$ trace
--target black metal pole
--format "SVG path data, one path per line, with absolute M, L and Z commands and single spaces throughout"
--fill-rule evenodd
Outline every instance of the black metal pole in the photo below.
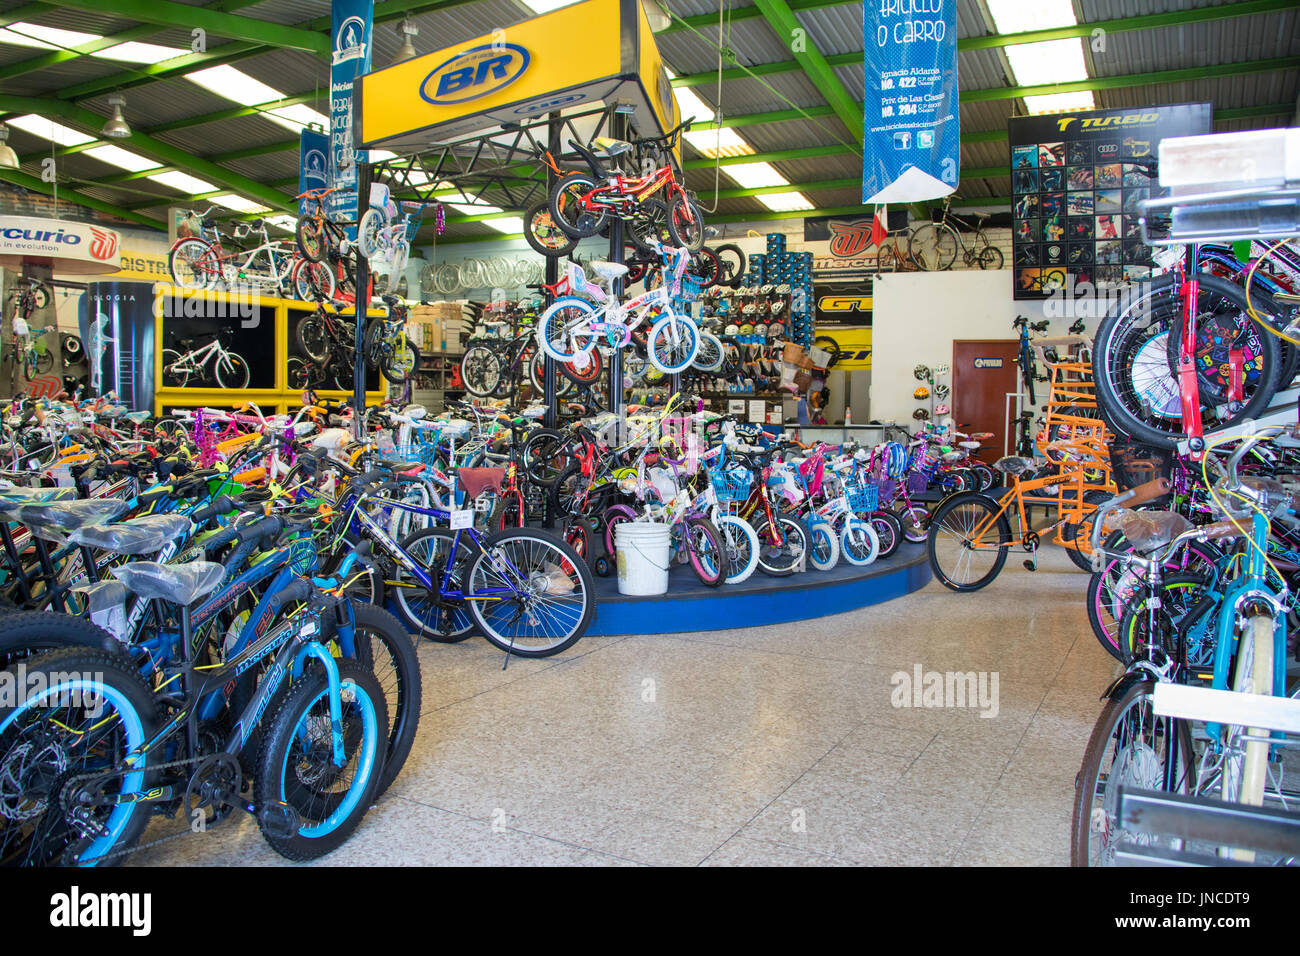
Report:
M 543 400 L 546 407 L 546 411 L 543 422 L 546 427 L 553 428 L 557 427 L 558 403 L 555 362 L 549 354 L 543 354 L 544 388 Z M 558 156 L 560 152 L 561 118 L 559 113 L 551 113 L 549 117 L 548 134 L 548 149 L 552 157 Z M 547 256 L 545 260 L 545 284 L 553 285 L 558 281 L 559 263 L 557 257 Z M 555 172 L 548 164 L 546 181 L 548 196 L 557 179 Z M 543 293 L 543 310 L 552 304 L 553 296 L 548 292 Z M 535 333 L 540 337 L 541 333 L 540 326 Z M 538 346 L 540 350 L 540 338 Z
M 608 378 L 609 384 L 609 409 L 621 418 L 625 410 L 624 393 L 624 366 L 622 349 L 615 348 L 612 353 L 609 366 Z M 612 215 L 609 235 L 610 243 L 609 261 L 616 263 L 624 263 L 624 245 L 623 222 L 619 217 Z M 626 139 L 627 131 L 627 117 L 621 113 L 615 113 L 611 123 L 613 138 Z M 611 295 L 616 299 L 621 298 L 624 290 L 624 279 L 620 277 L 611 282 Z
M 354 436 L 359 440 L 363 437 L 363 415 L 366 404 L 366 360 L 364 352 L 364 332 L 369 306 L 368 288 L 370 279 L 370 272 L 368 260 L 354 243 L 353 250 L 355 257 L 355 339 L 353 417 Z M 369 163 L 358 163 L 357 168 L 357 213 L 358 227 L 363 209 L 367 207 L 371 181 L 371 168 Z

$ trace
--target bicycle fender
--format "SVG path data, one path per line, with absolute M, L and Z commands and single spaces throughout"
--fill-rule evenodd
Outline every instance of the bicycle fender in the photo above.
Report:
M 1117 700 L 1130 690 L 1132 686 L 1145 682 L 1152 682 L 1151 675 L 1140 670 L 1130 670 L 1114 679 L 1101 696 L 1100 701 Z

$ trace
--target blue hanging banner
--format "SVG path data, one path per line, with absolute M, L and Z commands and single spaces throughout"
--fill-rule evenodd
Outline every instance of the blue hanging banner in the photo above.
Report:
M 323 188 L 328 184 L 329 170 L 330 139 L 326 133 L 311 129 L 303 129 L 300 135 L 300 169 L 298 189 L 299 194 L 312 190 Z M 299 216 L 315 214 L 316 204 L 307 200 L 299 200 Z
M 373 3 L 368 0 L 332 0 L 333 39 L 331 60 L 329 182 L 341 190 L 327 197 L 329 217 L 338 220 L 356 220 L 358 216 L 356 185 L 357 163 L 365 159 L 364 152 L 353 150 L 353 85 L 356 78 L 370 69 L 373 22 Z
M 958 185 L 960 165 L 960 135 L 958 105 L 956 0 L 867 0 L 864 18 L 865 77 L 863 203 L 912 202 L 940 198 L 953 192 Z

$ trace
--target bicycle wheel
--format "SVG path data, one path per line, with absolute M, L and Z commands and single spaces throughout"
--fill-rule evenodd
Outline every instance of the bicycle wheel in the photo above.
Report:
M 219 255 L 213 246 L 205 240 L 191 237 L 177 241 L 169 253 L 169 270 L 173 283 L 187 290 L 202 290 L 214 288 L 221 275 Z
M 911 233 L 908 244 L 909 257 L 924 271 L 942 271 L 950 269 L 955 261 L 960 247 L 958 236 L 951 226 L 944 223 L 935 223 L 931 222 L 920 226 Z
M 856 517 L 852 517 L 845 524 L 840 533 L 840 549 L 842 557 L 850 564 L 857 566 L 867 566 L 874 562 L 881 553 L 880 541 L 872 525 Z
M 634 508 L 628 505 L 613 505 L 604 510 L 601 517 L 604 528 L 604 542 L 606 553 L 612 555 L 616 555 L 615 536 L 615 530 L 618 525 L 636 520 L 637 514 Z
M 603 210 L 593 211 L 582 208 L 581 199 L 597 187 L 597 183 L 588 173 L 575 172 L 564 176 L 556 182 L 548 196 L 548 205 L 553 221 L 565 234 L 576 240 L 596 235 L 606 224 L 609 215 Z
M 380 607 L 365 603 L 353 602 L 357 659 L 371 670 L 382 691 L 390 720 L 380 779 L 374 797 L 381 795 L 399 775 L 409 754 L 418 729 L 422 700 L 420 665 L 411 636 L 392 614 Z
M 1004 257 L 1002 251 L 995 246 L 989 245 L 980 251 L 977 257 L 977 263 L 981 269 L 990 270 L 998 270 L 1002 268 L 1004 263 Z
M 809 553 L 809 562 L 816 570 L 823 571 L 831 570 L 838 564 L 840 556 L 839 535 L 835 533 L 829 522 L 819 521 L 810 524 L 809 531 L 810 548 Z
M 255 779 L 254 791 L 264 838 L 274 850 L 292 861 L 315 859 L 337 848 L 349 837 L 373 802 L 382 776 L 389 721 L 383 690 L 373 674 L 358 662 L 345 659 L 336 661 L 341 687 L 342 720 L 337 725 L 332 717 L 328 679 L 322 667 L 309 668 L 293 683 L 269 721 Z M 277 804 L 285 804 L 296 813 L 295 830 L 290 836 L 283 832 L 284 817 L 274 811 Z M 334 765 L 332 731 L 338 725 L 344 744 L 344 766 Z
M 870 514 L 870 523 L 877 536 L 879 544 L 879 558 L 888 558 L 897 551 L 904 539 L 901 521 L 890 511 L 878 510 Z
M 183 366 L 178 369 L 177 366 L 182 357 L 179 352 L 171 349 L 163 349 L 162 354 L 162 375 L 164 387 L 182 388 L 187 385 L 191 375 L 189 369 Z
M 45 351 L 36 353 L 32 366 L 33 375 L 27 376 L 30 378 L 48 373 L 53 369 L 54 363 L 54 357 L 50 350 L 46 349 Z
M 714 520 L 714 524 L 722 538 L 727 555 L 728 572 L 725 583 L 732 584 L 740 583 L 750 578 L 758 566 L 759 550 L 760 546 L 757 534 L 749 523 L 734 515 L 720 514 Z
M 310 315 L 300 320 L 295 329 L 295 338 L 301 352 L 313 361 L 322 365 L 327 363 L 330 355 L 330 334 L 325 322 L 315 315 Z
M 95 788 L 97 794 L 145 795 L 157 773 L 149 769 L 150 756 L 143 756 L 116 780 L 113 771 L 157 734 L 157 704 L 141 676 L 120 654 L 87 648 L 69 648 L 45 653 L 25 662 L 25 683 L 12 672 L 7 675 L 18 694 L 0 706 L 0 862 L 6 866 L 64 865 L 92 861 L 129 849 L 140 836 L 152 813 L 147 801 L 86 808 L 86 824 L 102 833 L 97 839 L 84 838 L 69 823 L 62 803 L 65 785 L 80 774 L 107 774 L 106 783 Z M 121 862 L 116 854 L 103 863 Z
M 930 512 L 922 506 L 917 505 L 907 506 L 900 503 L 897 513 L 902 527 L 905 539 L 912 543 L 921 543 L 926 541 L 928 537 L 928 530 L 931 520 Z
M 719 587 L 726 579 L 729 573 L 726 545 L 719 531 L 709 519 L 702 517 L 686 518 L 682 531 L 691 566 L 700 582 L 708 587 Z
M 1019 355 L 1017 362 L 1023 387 L 1026 392 L 1029 407 L 1036 405 L 1035 384 L 1037 375 L 1036 366 L 1031 348 L 1027 340 L 1022 338 L 1020 342 Z
M 584 300 L 573 296 L 565 296 L 558 299 L 542 313 L 538 321 L 537 338 L 540 347 L 554 359 L 560 362 L 571 362 L 579 355 L 588 355 L 595 349 L 595 338 L 590 329 L 590 323 L 597 314 L 596 309 Z
M 547 201 L 543 200 L 530 207 L 526 212 L 524 218 L 524 236 L 529 245 L 540 254 L 547 257 L 558 258 L 566 256 L 576 248 L 578 240 L 570 236 L 555 223 Z
M 420 361 L 420 350 L 408 340 L 403 348 L 383 356 L 380 365 L 380 371 L 386 380 L 394 383 L 407 381 L 418 369 Z
M 501 650 L 523 657 L 544 657 L 562 652 L 581 638 L 591 620 L 595 605 L 591 574 L 582 558 L 567 544 L 539 530 L 516 529 L 491 535 L 469 570 L 466 588 L 470 612 L 485 637 Z
M 567 441 L 567 435 L 558 429 L 538 428 L 529 432 L 521 451 L 521 465 L 529 481 L 540 486 L 549 488 L 571 462 L 571 456 L 563 453 L 563 449 Z
M 657 258 L 659 253 L 652 243 L 656 242 L 662 245 L 672 245 L 672 237 L 668 229 L 668 207 L 662 200 L 652 197 L 641 202 L 627 222 L 627 235 L 638 252 Z M 628 281 L 629 286 L 636 281 L 629 272 Z
M 1071 855 L 1073 866 L 1113 866 L 1116 852 L 1140 840 L 1144 847 L 1153 844 L 1155 837 L 1138 836 L 1121 828 L 1118 816 L 1118 789 L 1142 789 L 1176 793 L 1188 792 L 1194 759 L 1190 729 L 1186 721 L 1155 715 L 1153 707 L 1154 681 L 1135 682 L 1117 697 L 1107 700 L 1091 734 L 1078 775 L 1072 824 Z
M 746 259 L 745 255 L 738 245 L 728 243 L 718 246 L 714 250 L 719 262 L 719 272 L 717 284 L 731 288 L 737 287 L 741 282 L 745 273 Z
M 1098 326 L 1093 352 L 1094 378 L 1099 405 L 1108 424 L 1117 432 L 1163 448 L 1172 448 L 1188 437 L 1182 425 L 1180 392 L 1175 369 L 1171 367 L 1168 337 L 1182 327 L 1181 312 L 1183 305 L 1176 276 L 1168 275 L 1131 287 Z M 1245 404 L 1236 414 L 1202 395 L 1202 418 L 1205 431 L 1228 426 L 1258 415 L 1273 397 L 1281 364 L 1276 335 L 1264 332 L 1257 334 L 1260 351 L 1253 359 L 1245 377 Z M 1243 329 L 1246 321 L 1244 295 L 1239 287 L 1211 275 L 1200 274 L 1197 304 L 1198 326 Z M 1198 355 L 1198 385 L 1204 377 L 1201 373 L 1202 357 Z
M 218 355 L 214 364 L 214 370 L 216 381 L 221 388 L 236 390 L 247 388 L 250 380 L 250 372 L 249 367 L 245 359 L 236 353 L 228 351 L 222 355 Z
M 445 528 L 430 527 L 416 532 L 401 540 L 400 549 L 433 580 L 435 591 L 429 591 L 415 579 L 412 573 L 399 564 L 392 594 L 397 615 L 408 630 L 440 643 L 453 643 L 465 640 L 474 633 L 475 623 L 462 600 L 443 600 L 438 593 L 456 537 L 455 533 Z M 468 535 L 462 535 L 456 546 L 456 562 L 450 574 L 448 588 L 453 591 L 461 590 L 469 563 L 477 547 Z
M 500 386 L 503 374 L 502 357 L 490 346 L 479 344 L 470 346 L 462 357 L 460 365 L 461 377 L 466 390 L 473 396 L 481 398 L 491 397 Z
M 433 274 L 433 287 L 440 295 L 447 296 L 454 294 L 461 289 L 460 272 L 455 264 L 445 263 L 436 268 Z
M 1224 741 L 1221 798 L 1226 802 L 1257 806 L 1263 806 L 1267 781 L 1269 729 L 1231 725 L 1223 728 Z M 1257 614 L 1248 618 L 1239 638 L 1234 661 L 1233 691 L 1270 697 L 1274 692 L 1274 656 L 1275 622 L 1270 615 Z M 1233 851 L 1228 855 L 1237 860 L 1253 860 L 1254 854 L 1248 851 Z
M 686 248 L 692 252 L 698 252 L 703 246 L 705 235 L 703 214 L 696 203 L 679 193 L 675 195 L 668 201 L 667 212 L 667 227 L 675 245 Z
M 385 216 L 382 211 L 371 207 L 363 215 L 357 228 L 357 246 L 360 253 L 368 259 L 373 258 L 381 251 L 381 233 L 384 227 Z
M 809 535 L 801 521 L 785 515 L 777 515 L 774 528 L 764 515 L 753 527 L 760 543 L 758 565 L 760 570 L 771 576 L 787 576 L 799 569 L 810 549 Z
M 333 301 L 336 289 L 336 284 L 332 270 L 324 263 L 310 261 L 304 258 L 296 263 L 291 274 L 293 288 L 300 301 L 308 302 L 321 301 Z
M 328 248 L 328 240 L 325 234 L 325 228 L 321 219 L 315 217 L 306 216 L 298 218 L 296 226 L 295 237 L 297 246 L 302 255 L 308 262 L 321 263 L 325 260 Z
M 689 368 L 698 352 L 700 341 L 698 329 L 691 319 L 671 313 L 659 319 L 652 327 L 648 339 L 648 357 L 651 364 L 665 374 L 679 374 Z
M 724 359 L 724 351 L 722 342 L 717 336 L 709 332 L 700 330 L 699 335 L 699 347 L 693 363 L 693 367 L 703 372 L 713 372 L 721 367 Z
M 932 571 L 942 584 L 952 590 L 966 592 L 983 588 L 997 576 L 1005 563 L 1012 538 L 1010 525 L 1005 513 L 999 514 L 999 504 L 979 493 L 963 492 L 950 497 L 943 502 L 931 520 L 928 533 L 927 550 Z M 978 540 L 972 540 L 977 529 L 980 533 Z

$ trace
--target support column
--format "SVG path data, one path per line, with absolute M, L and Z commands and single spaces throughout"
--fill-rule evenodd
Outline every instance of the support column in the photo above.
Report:
M 356 259 L 354 276 L 355 286 L 355 312 L 354 343 L 355 347 L 353 408 L 354 412 L 353 429 L 355 438 L 359 440 L 363 437 L 363 413 L 365 409 L 366 361 L 364 351 L 364 333 L 369 304 L 368 288 L 370 280 L 370 270 L 368 260 L 354 244 Z M 357 168 L 358 222 L 368 199 L 371 182 L 371 168 L 369 163 L 360 163 Z

